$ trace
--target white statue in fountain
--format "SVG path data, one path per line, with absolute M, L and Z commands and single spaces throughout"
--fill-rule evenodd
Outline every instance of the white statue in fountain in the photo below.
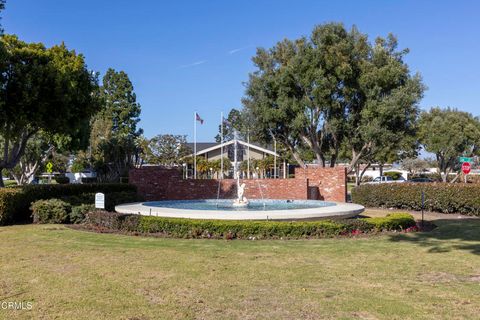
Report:
M 244 196 L 246 185 L 247 184 L 243 183 L 240 186 L 240 182 L 239 173 L 237 173 L 237 199 L 234 200 L 233 205 L 236 206 L 247 206 L 249 203 L 248 199 Z

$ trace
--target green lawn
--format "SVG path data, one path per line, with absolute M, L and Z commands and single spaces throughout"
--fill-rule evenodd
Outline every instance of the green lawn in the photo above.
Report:
M 9 319 L 281 319 L 478 319 L 480 306 L 480 220 L 457 220 L 452 216 L 451 220 L 436 220 L 440 227 L 433 232 L 376 236 L 372 238 L 304 240 L 298 241 L 182 240 L 135 237 L 110 234 L 98 234 L 74 230 L 57 225 L 25 225 L 0 228 L 0 301 L 33 301 L 33 310 L 0 310 L 0 318 Z

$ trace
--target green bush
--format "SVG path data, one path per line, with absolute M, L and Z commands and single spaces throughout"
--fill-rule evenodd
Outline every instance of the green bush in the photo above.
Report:
M 102 228 L 112 230 L 132 231 L 133 233 L 137 229 L 140 216 L 136 215 L 127 215 L 119 213 L 102 210 L 93 210 L 86 213 L 85 216 L 84 224 L 93 227 Z
M 71 210 L 71 205 L 59 199 L 50 199 L 48 200 L 41 200 L 34 202 L 31 206 L 33 221 L 35 223 L 67 223 L 70 221 L 69 214 Z
M 82 223 L 85 219 L 86 214 L 89 212 L 93 211 L 96 207 L 92 204 L 83 204 L 76 206 L 72 207 L 72 209 L 69 216 L 70 216 L 70 222 L 75 224 Z
M 377 207 L 394 208 L 414 210 L 418 211 L 422 209 L 421 198 L 422 190 L 425 195 L 425 210 L 444 213 L 454 213 L 480 216 L 480 186 L 473 184 L 458 184 L 436 183 L 407 183 L 395 184 L 391 184 L 363 185 L 352 189 L 352 202 L 360 204 L 369 207 Z
M 128 184 L 64 184 L 34 185 L 20 186 L 0 189 L 0 225 L 14 223 L 31 221 L 31 217 L 30 204 L 38 200 L 45 200 L 55 198 L 60 199 L 71 204 L 73 207 L 82 204 L 93 204 L 94 200 L 94 194 L 98 192 L 105 193 L 107 204 L 110 208 L 115 206 L 120 201 L 125 199 L 125 202 L 132 202 L 138 199 L 135 186 Z
M 350 234 L 355 231 L 372 232 L 391 230 L 403 230 L 415 225 L 413 217 L 407 214 L 393 214 L 383 218 L 377 218 L 355 219 L 332 221 L 325 220 L 319 221 L 295 222 L 253 221 L 195 220 L 191 219 L 165 218 L 149 216 L 131 215 L 102 211 L 93 211 L 86 214 L 85 224 L 90 227 L 104 229 L 134 232 L 146 234 L 159 234 L 169 237 L 183 238 L 248 239 L 254 237 L 258 239 L 281 238 L 323 238 Z
M 370 226 L 370 230 L 381 231 L 402 230 L 417 225 L 414 219 L 411 214 L 405 213 L 390 213 L 386 217 L 382 217 L 366 218 L 362 219 L 366 224 Z
M 23 199 L 23 195 L 21 189 L 17 188 L 0 188 L 0 225 L 3 225 L 15 222 L 23 222 L 29 219 L 29 216 L 24 219 L 14 219 L 19 208 L 24 205 Z

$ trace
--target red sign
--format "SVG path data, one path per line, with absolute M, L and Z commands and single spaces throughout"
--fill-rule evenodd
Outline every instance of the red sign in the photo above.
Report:
M 468 162 L 464 162 L 462 165 L 462 170 L 464 174 L 469 174 L 471 170 L 471 164 Z

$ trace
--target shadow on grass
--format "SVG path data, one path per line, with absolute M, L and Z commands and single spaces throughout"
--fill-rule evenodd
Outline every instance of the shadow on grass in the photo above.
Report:
M 389 240 L 393 242 L 408 242 L 416 244 L 420 246 L 428 248 L 428 252 L 435 253 L 439 253 L 448 252 L 454 250 L 464 250 L 480 256 L 480 219 L 470 218 L 465 218 L 463 219 L 443 219 L 432 221 L 438 226 L 434 230 L 427 232 L 421 232 L 405 234 L 399 234 L 391 235 Z

